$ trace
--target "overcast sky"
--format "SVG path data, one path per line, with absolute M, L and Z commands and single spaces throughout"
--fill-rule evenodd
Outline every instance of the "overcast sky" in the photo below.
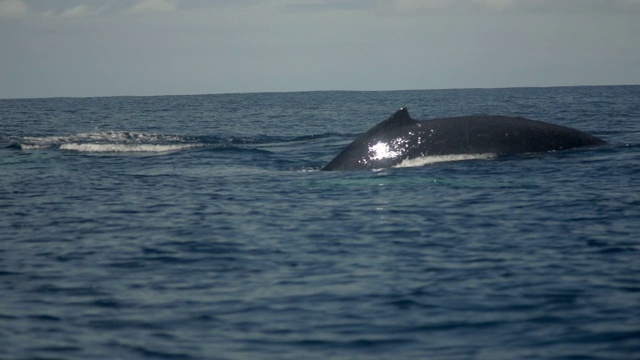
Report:
M 33 97 L 189 94 L 323 90 L 374 90 L 632 84 L 640 84 L 640 0 L 182 0 L 0 0 L 0 98 Z

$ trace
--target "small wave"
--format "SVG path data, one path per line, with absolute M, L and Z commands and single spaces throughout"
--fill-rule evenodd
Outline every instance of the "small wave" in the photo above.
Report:
M 173 135 L 152 134 L 122 131 L 107 131 L 105 132 L 79 133 L 80 134 L 57 136 L 33 137 L 26 137 L 22 138 L 23 141 L 28 143 L 46 145 L 52 145 L 70 142 L 97 141 L 108 142 L 157 142 L 161 141 L 182 142 L 191 140 L 191 138 L 185 136 Z
M 339 136 L 342 134 L 331 132 L 327 132 L 325 133 L 315 134 L 299 136 L 292 139 L 290 141 L 296 142 L 317 140 L 334 137 Z M 353 138 L 357 137 L 357 133 L 356 135 L 348 135 L 349 138 Z
M 403 161 L 399 164 L 393 167 L 401 168 L 404 167 L 416 167 L 423 166 L 436 163 L 469 160 L 488 160 L 496 158 L 496 154 L 488 153 L 483 154 L 454 154 L 448 155 L 426 156 L 411 159 L 407 159 Z
M 193 148 L 206 146 L 203 144 L 95 144 L 87 143 L 83 144 L 73 143 L 68 143 L 66 144 L 61 144 L 59 148 L 63 150 L 66 150 L 82 152 L 103 153 L 114 152 L 153 152 L 158 153 L 176 151 Z
M 29 144 L 19 143 L 15 143 L 10 146 L 10 148 L 12 148 L 22 150 L 36 150 L 48 148 L 52 146 L 53 145 L 45 144 Z
M 177 135 L 168 135 L 120 131 L 107 131 L 105 132 L 93 132 L 59 136 L 25 137 L 19 139 L 15 146 L 22 150 L 37 150 L 56 147 L 62 150 L 66 150 L 82 152 L 102 153 L 117 152 L 148 152 L 161 153 L 201 147 L 206 147 L 207 144 L 192 137 Z

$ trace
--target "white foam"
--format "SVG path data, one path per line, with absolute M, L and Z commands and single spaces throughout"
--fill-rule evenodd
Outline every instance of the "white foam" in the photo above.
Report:
M 204 146 L 203 144 L 102 144 L 82 143 L 84 144 L 76 143 L 60 144 L 60 149 L 73 151 L 97 153 L 120 152 L 149 152 L 158 153 L 175 151 Z
M 25 137 L 20 140 L 20 147 L 24 150 L 35 150 L 52 147 L 58 147 L 63 150 L 67 150 L 83 152 L 103 153 L 112 152 L 150 152 L 159 153 L 183 150 L 184 149 L 207 146 L 205 144 L 192 142 L 194 139 L 185 136 L 152 134 L 121 131 L 108 131 L 104 132 L 99 132 L 83 133 L 61 136 L 31 137 Z
M 47 148 L 53 146 L 49 144 L 27 144 L 19 143 L 20 149 L 23 150 L 37 150 Z
M 445 162 L 459 161 L 470 160 L 489 160 L 495 158 L 496 154 L 486 153 L 484 154 L 453 154 L 449 155 L 429 156 L 425 156 L 411 159 L 407 159 L 403 161 L 399 164 L 395 166 L 399 168 L 404 167 L 415 167 L 427 165 L 436 163 Z

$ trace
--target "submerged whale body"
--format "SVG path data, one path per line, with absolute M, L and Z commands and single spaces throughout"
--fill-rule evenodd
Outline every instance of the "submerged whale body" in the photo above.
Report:
M 399 165 L 404 161 L 430 156 L 473 154 L 490 154 L 494 156 L 542 152 L 606 144 L 604 140 L 572 128 L 519 117 L 495 116 L 480 115 L 476 116 L 465 116 L 418 121 L 411 118 L 406 108 L 401 108 L 390 117 L 375 126 L 355 140 L 321 170 L 357 170 L 386 168 Z

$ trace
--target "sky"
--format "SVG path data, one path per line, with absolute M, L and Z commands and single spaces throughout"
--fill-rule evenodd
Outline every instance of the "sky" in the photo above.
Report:
M 640 0 L 181 0 L 0 0 L 0 98 L 175 95 L 194 94 L 335 90 L 388 90 L 640 84 Z

